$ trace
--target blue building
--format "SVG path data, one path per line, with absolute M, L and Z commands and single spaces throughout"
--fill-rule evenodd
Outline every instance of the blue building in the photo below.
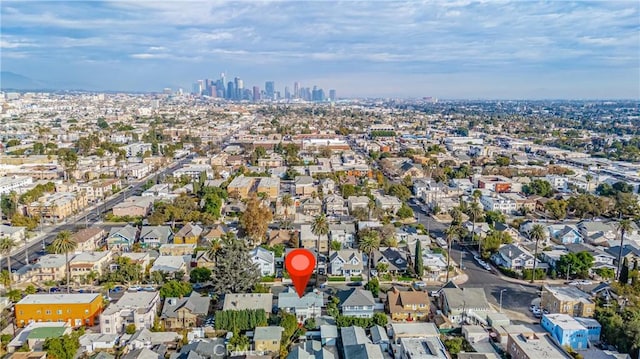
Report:
M 588 348 L 590 339 L 589 329 L 586 327 L 576 319 L 566 314 L 546 314 L 542 316 L 541 325 L 558 343 L 563 346 L 567 345 L 576 350 L 583 350 Z M 595 327 L 593 329 L 592 337 L 595 337 Z M 597 336 L 599 339 L 599 332 L 600 328 L 598 326 L 597 330 L 598 332 Z
M 588 339 L 590 344 L 596 343 L 600 343 L 601 329 L 601 325 L 596 319 L 590 318 L 574 317 L 575 321 L 576 320 L 586 328 L 588 333 Z

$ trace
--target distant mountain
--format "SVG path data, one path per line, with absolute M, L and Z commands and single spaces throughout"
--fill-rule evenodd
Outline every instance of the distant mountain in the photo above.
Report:
M 0 74 L 0 89 L 4 90 L 8 89 L 21 90 L 30 90 L 51 88 L 51 86 L 41 81 L 35 80 L 17 73 L 10 72 L 6 71 L 2 71 Z

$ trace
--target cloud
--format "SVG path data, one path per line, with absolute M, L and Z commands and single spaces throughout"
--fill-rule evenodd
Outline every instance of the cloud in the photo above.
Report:
M 471 82 L 494 74 L 509 73 L 535 81 L 542 74 L 556 74 L 558 79 L 567 68 L 600 73 L 627 71 L 627 76 L 610 76 L 611 81 L 625 82 L 623 88 L 640 87 L 636 76 L 640 55 L 640 3 L 633 1 L 598 2 L 464 1 L 172 1 L 133 1 L 116 0 L 99 2 L 32 2 L 6 1 L 1 4 L 3 17 L 1 25 L 2 68 L 44 79 L 55 71 L 70 77 L 76 76 L 75 63 L 115 72 L 118 65 L 135 67 L 153 63 L 153 67 L 138 72 L 142 86 L 156 86 L 165 83 L 184 83 L 186 88 L 190 82 L 223 71 L 244 77 L 246 84 L 259 83 L 266 78 L 291 79 L 297 77 L 313 79 L 375 73 L 384 83 L 395 83 L 392 78 L 410 78 L 418 74 L 464 74 Z M 120 75 L 106 80 L 111 88 L 117 87 Z M 522 83 L 522 87 L 542 88 L 548 85 Z M 411 92 L 408 85 L 398 91 Z M 99 71 L 87 69 L 88 76 Z

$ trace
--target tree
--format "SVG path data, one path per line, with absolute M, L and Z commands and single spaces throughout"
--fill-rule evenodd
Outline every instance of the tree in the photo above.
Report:
M 260 272 L 258 267 L 252 260 L 244 242 L 236 239 L 231 239 L 223 246 L 218 251 L 216 265 L 212 270 L 212 282 L 215 292 L 220 293 L 245 293 L 250 291 L 260 280 Z
M 414 213 L 412 209 L 406 203 L 402 203 L 402 204 L 401 208 L 397 211 L 396 215 L 400 218 L 402 219 L 411 218 L 414 216 Z
M 311 228 L 312 233 L 317 236 L 317 241 L 316 248 L 317 258 L 316 262 L 315 277 L 316 285 L 318 285 L 318 273 L 320 254 L 320 240 L 322 236 L 326 236 L 329 231 L 329 227 L 328 222 L 324 214 L 315 217 L 312 223 Z
M 485 214 L 485 221 L 492 227 L 497 223 L 505 223 L 505 217 L 503 213 L 499 211 L 486 211 Z
M 623 285 L 627 285 L 629 281 L 629 266 L 628 259 L 625 257 L 623 261 L 619 276 L 618 277 L 618 282 Z
M 505 156 L 499 156 L 497 157 L 496 157 L 495 161 L 498 166 L 503 167 L 509 166 L 511 162 L 510 158 Z
M 74 251 L 77 247 L 77 242 L 71 237 L 71 232 L 65 230 L 60 232 L 59 232 L 55 239 L 52 243 L 49 248 L 50 252 L 56 254 L 65 254 L 65 258 L 67 277 L 67 293 L 70 293 L 70 273 L 69 252 Z
M 420 240 L 416 240 L 414 267 L 414 268 L 417 278 L 422 278 L 424 271 L 424 267 L 422 255 L 422 249 L 421 242 Z
M 508 244 L 512 242 L 511 236 L 506 232 L 497 231 L 493 230 L 482 240 L 481 254 L 485 258 L 490 257 L 490 254 L 496 252 L 502 244 Z
M 159 290 L 161 298 L 175 298 L 173 297 L 181 298 L 187 296 L 191 293 L 193 289 L 190 283 L 180 281 L 176 280 L 170 280 L 162 285 Z
M 553 195 L 554 191 L 550 183 L 547 181 L 539 179 L 535 179 L 528 184 L 523 185 L 522 189 L 525 194 L 530 195 L 537 195 L 545 197 L 550 197 Z
M 455 338 L 446 339 L 443 344 L 444 344 L 447 350 L 451 355 L 455 356 L 462 351 L 463 347 L 463 338 L 459 337 L 453 337 Z
M 362 207 L 358 207 L 354 208 L 351 214 L 353 217 L 359 221 L 363 221 L 367 219 L 369 214 L 367 210 L 368 209 L 366 209 Z
M 460 230 L 457 226 L 451 225 L 445 231 L 445 233 L 447 241 L 447 270 L 446 279 L 445 283 L 449 281 L 449 276 L 451 265 L 450 267 L 451 251 L 451 247 L 454 240 L 459 237 Z
M 468 215 L 470 215 L 472 219 L 472 227 L 471 238 L 473 241 L 475 234 L 475 224 L 479 217 L 481 217 L 483 213 L 482 209 L 477 202 L 473 201 L 470 205 L 467 211 Z M 478 244 L 478 252 L 481 253 L 481 242 L 479 239 Z
M 244 230 L 247 236 L 251 239 L 254 244 L 262 243 L 265 239 L 269 223 L 272 221 L 272 214 L 270 209 L 262 204 L 262 202 L 253 194 L 248 200 L 246 209 L 240 218 L 240 225 Z
M 312 330 L 317 328 L 317 324 L 314 318 L 308 318 L 304 323 L 304 328 L 307 330 Z
M 336 240 L 332 240 L 330 244 L 331 250 L 336 251 L 338 251 L 342 249 L 342 244 L 341 242 Z
M 546 202 L 544 206 L 546 211 L 550 212 L 553 218 L 557 220 L 566 218 L 568 205 L 567 201 L 560 199 L 561 200 L 551 199 Z
M 545 229 L 542 225 L 538 224 L 534 224 L 531 229 L 529 234 L 530 239 L 535 241 L 534 259 L 532 272 L 535 273 L 537 265 L 537 258 L 539 241 L 545 238 Z M 535 276 L 532 276 L 531 283 L 533 283 L 535 279 Z
M 626 220 L 621 220 L 618 224 L 618 229 L 620 233 L 620 242 L 617 261 L 618 265 L 616 278 L 617 280 L 620 276 L 622 261 L 622 253 L 624 246 L 624 239 L 625 233 L 631 230 L 631 223 L 629 220 L 625 219 Z
M 37 293 L 37 289 L 33 285 L 29 285 L 24 289 L 25 294 L 29 295 Z
M 585 251 L 575 253 L 570 253 L 561 256 L 556 263 L 556 270 L 559 275 L 573 276 L 575 275 L 584 278 L 588 277 L 589 271 L 593 266 L 594 258 L 591 254 Z
M 4 237 L 0 238 L 0 255 L 5 256 L 7 260 L 7 269 L 9 273 L 12 273 L 11 262 L 11 256 L 10 254 L 12 250 L 16 247 L 17 243 L 12 239 L 8 237 Z M 9 283 L 9 288 L 11 285 L 11 277 L 8 278 L 10 278 Z
M 128 324 L 125 329 L 125 333 L 129 335 L 131 335 L 135 333 L 136 331 L 136 326 L 133 322 L 132 324 Z
M 289 213 L 289 209 L 293 204 L 293 200 L 291 195 L 289 194 L 284 194 L 282 198 L 281 203 L 284 209 L 284 213 L 285 221 L 289 220 L 288 219 Z
M 66 334 L 60 337 L 54 338 L 47 338 L 43 344 L 43 348 L 47 353 L 47 358 L 58 359 L 74 359 L 79 348 L 80 348 L 79 337 L 85 333 L 82 329 L 71 334 Z
M 379 296 L 380 286 L 378 278 L 373 278 L 367 282 L 365 286 L 365 289 L 370 291 L 375 299 Z
M 381 242 L 379 234 L 376 230 L 370 229 L 366 229 L 361 231 L 359 235 L 359 240 L 358 247 L 362 252 L 367 254 L 367 278 L 370 278 L 371 274 L 371 267 L 372 255 L 373 251 L 379 249 Z
M 203 198 L 204 204 L 202 210 L 205 214 L 206 213 L 213 215 L 215 219 L 219 218 L 221 214 L 222 205 L 224 200 L 215 193 L 206 193 Z
M 211 278 L 211 270 L 207 268 L 203 267 L 198 267 L 193 269 L 190 273 L 190 279 L 191 283 L 201 283 L 209 281 Z
M 411 196 L 411 191 L 405 186 L 401 184 L 393 184 L 389 186 L 389 187 L 387 194 L 397 197 L 399 199 L 404 202 L 408 200 Z

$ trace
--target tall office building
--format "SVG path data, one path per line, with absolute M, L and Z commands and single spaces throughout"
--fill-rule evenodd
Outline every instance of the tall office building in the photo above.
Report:
M 201 95 L 201 91 L 200 84 L 199 82 L 194 82 L 192 86 L 192 94 L 196 96 L 200 96 Z
M 234 82 L 230 81 L 229 81 L 227 85 L 227 94 L 226 99 L 234 99 L 234 95 L 236 94 Z
M 234 81 L 235 83 L 235 95 L 234 99 L 237 100 L 242 100 L 243 98 L 243 94 L 244 90 L 243 81 L 239 77 L 235 77 Z
M 221 90 L 222 88 L 222 95 L 219 97 L 226 98 L 227 98 L 226 89 L 225 74 L 223 73 L 221 73 L 221 78 L 217 81 L 219 81 L 219 84 L 218 85 Z
M 254 102 L 258 102 L 260 99 L 260 90 L 258 86 L 253 86 L 253 100 Z
M 300 91 L 299 82 L 294 82 L 294 86 L 293 95 L 294 98 L 300 98 Z
M 290 100 L 291 98 L 291 94 L 288 86 L 285 86 L 285 98 L 286 100 Z
M 329 98 L 331 101 L 335 101 L 336 99 L 336 90 L 334 89 L 330 89 L 329 92 Z
M 274 81 L 269 81 L 265 82 L 265 90 L 267 98 L 271 99 L 272 100 L 274 99 L 275 89 L 275 85 Z

